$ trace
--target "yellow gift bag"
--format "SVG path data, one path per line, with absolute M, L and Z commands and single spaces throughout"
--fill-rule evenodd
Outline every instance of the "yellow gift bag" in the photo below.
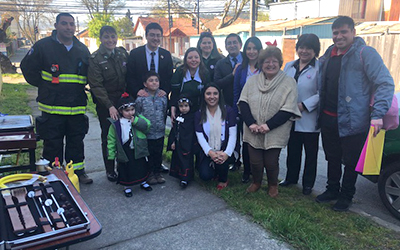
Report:
M 374 127 L 372 126 L 371 126 L 369 131 L 368 138 L 366 143 L 367 143 L 365 158 L 363 171 L 363 175 L 379 175 L 380 173 L 382 159 L 384 142 L 385 136 L 386 131 L 382 129 L 380 131 L 375 138 L 373 135 L 374 131 Z

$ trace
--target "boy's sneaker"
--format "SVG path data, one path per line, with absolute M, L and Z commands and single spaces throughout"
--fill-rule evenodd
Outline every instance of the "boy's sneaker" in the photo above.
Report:
M 156 178 L 154 174 L 152 174 L 148 177 L 147 182 L 148 184 L 153 185 L 157 184 L 158 183 Z
M 351 199 L 339 198 L 337 202 L 334 204 L 333 209 L 335 211 L 341 212 L 348 211 L 351 204 L 352 204 L 352 200 Z
M 165 183 L 165 179 L 161 174 L 157 174 L 156 173 L 155 178 L 158 184 L 162 184 Z
M 325 191 L 325 192 L 317 196 L 315 200 L 319 203 L 324 203 L 329 202 L 333 200 L 337 200 L 338 198 L 339 193 L 334 191 L 328 190 Z

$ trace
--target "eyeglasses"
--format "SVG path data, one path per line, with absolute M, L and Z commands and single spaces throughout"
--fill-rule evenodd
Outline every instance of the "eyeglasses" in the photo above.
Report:
M 279 64 L 279 61 L 275 60 L 266 60 L 262 63 L 267 65 L 270 64 Z
M 158 38 L 161 38 L 161 34 L 158 34 L 150 33 L 147 35 L 151 38 L 156 38 L 154 37 Z

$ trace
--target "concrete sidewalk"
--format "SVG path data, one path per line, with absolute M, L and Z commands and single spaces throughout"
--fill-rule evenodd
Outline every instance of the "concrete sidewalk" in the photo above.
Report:
M 289 245 L 276 239 L 258 225 L 252 222 L 250 217 L 242 215 L 230 209 L 223 200 L 208 192 L 196 183 L 191 183 L 184 191 L 179 187 L 178 180 L 165 173 L 166 183 L 161 185 L 153 185 L 153 191 L 149 192 L 142 190 L 137 186 L 133 187 L 133 197 L 127 199 L 123 193 L 123 187 L 107 180 L 104 167 L 102 162 L 100 132 L 99 122 L 93 114 L 88 113 L 90 124 L 89 132 L 85 139 L 86 171 L 95 182 L 91 185 L 81 185 L 81 195 L 102 225 L 102 233 L 97 238 L 71 246 L 70 249 L 168 249 L 266 249 L 292 249 Z M 32 108 L 33 116 L 40 116 L 35 99 L 37 94 L 36 89 L 32 89 L 29 93 L 31 100 L 29 104 Z

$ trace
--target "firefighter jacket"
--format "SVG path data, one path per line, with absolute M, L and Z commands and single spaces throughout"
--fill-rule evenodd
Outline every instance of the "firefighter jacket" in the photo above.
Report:
M 73 36 L 73 47 L 68 51 L 65 46 L 58 41 L 56 37 L 57 31 L 54 30 L 51 37 L 44 38 L 35 43 L 28 53 L 21 62 L 21 69 L 27 82 L 32 85 L 38 87 L 38 95 L 37 99 L 39 110 L 50 114 L 67 115 L 73 115 L 84 114 L 87 102 L 87 96 L 85 92 L 85 86 L 87 82 L 88 58 L 90 54 L 86 46 Z
M 92 93 L 93 101 L 97 104 L 101 105 L 108 109 L 114 105 L 117 109 L 116 103 L 125 91 L 126 87 L 126 67 L 128 54 L 123 47 L 116 47 L 111 55 L 107 51 L 103 45 L 100 45 L 100 48 L 92 54 L 89 58 L 88 81 Z

